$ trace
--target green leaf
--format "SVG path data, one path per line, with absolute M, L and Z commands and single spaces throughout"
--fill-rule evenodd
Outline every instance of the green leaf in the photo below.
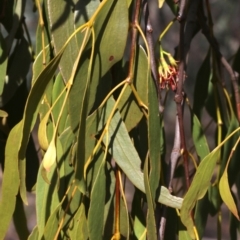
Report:
M 136 239 L 142 239 L 140 238 L 146 235 L 145 219 L 144 212 L 143 214 L 141 203 L 142 205 L 142 199 L 141 195 L 144 195 L 137 189 L 135 189 L 135 191 L 132 203 L 132 210 L 131 212 L 134 223 L 133 229 L 134 235 Z M 144 237 L 143 239 L 145 239 Z
M 197 170 L 190 187 L 185 197 L 184 196 L 183 204 L 181 210 L 181 217 L 182 223 L 186 226 L 189 233 L 192 238 L 194 238 L 194 234 L 193 229 L 194 225 L 191 216 L 191 212 L 195 205 L 197 200 L 203 198 L 211 182 L 211 178 L 213 174 L 214 169 L 219 156 L 219 153 L 221 148 L 229 139 L 231 137 L 240 129 L 237 129 L 233 132 L 221 143 L 210 153 L 202 160 Z
M 48 13 L 50 21 L 51 32 L 53 41 L 54 48 L 56 53 L 59 53 L 62 47 L 74 31 L 74 12 L 70 9 L 72 9 L 72 4 L 70 0 L 64 1 L 59 2 L 58 0 L 48 0 Z M 69 43 L 64 54 L 60 63 L 60 70 L 66 83 L 70 77 L 72 72 L 72 68 L 77 58 L 78 52 L 80 47 L 77 42 L 76 35 Z
M 41 72 L 44 70 L 45 66 L 44 64 L 43 66 L 43 51 L 40 51 L 38 55 L 37 55 L 35 60 L 33 64 L 33 68 L 32 85 L 36 82 L 35 81 Z M 46 64 L 49 63 L 50 59 L 50 48 L 48 44 L 45 48 L 46 62 Z
M 219 183 L 219 189 L 221 197 L 224 202 L 229 209 L 234 215 L 239 221 L 240 219 L 238 214 L 238 210 L 235 203 L 233 198 L 232 195 L 229 185 L 228 178 L 228 166 L 231 159 L 231 155 L 228 160 L 224 171 Z
M 106 191 L 106 187 L 105 166 L 105 157 L 104 157 L 99 168 L 95 181 L 92 188 L 90 199 L 90 205 L 88 215 L 88 221 L 89 239 L 92 240 L 98 239 L 102 239 L 103 232 L 104 214 L 105 197 Z
M 5 80 L 7 73 L 7 65 L 8 61 L 6 45 L 5 41 L 2 35 L 1 30 L 0 32 L 0 95 L 2 95 L 4 86 Z
M 60 203 L 52 213 L 49 217 L 47 221 L 46 225 L 44 229 L 43 237 L 40 239 L 59 239 L 55 237 L 58 235 L 57 234 L 58 227 L 59 227 L 61 207 L 62 207 L 62 203 Z
M 141 47 L 137 47 L 135 56 L 134 67 L 134 72 L 133 83 L 141 100 L 142 100 L 145 105 L 147 105 L 148 99 L 147 91 L 146 91 L 148 84 L 148 70 L 146 67 L 148 63 L 146 54 L 143 48 Z M 128 87 L 124 92 L 119 102 L 119 108 L 123 119 L 128 130 L 129 131 L 137 125 L 140 121 L 143 115 L 142 111 L 141 110 L 136 101 L 136 99 L 130 87 Z M 124 77 L 119 74 L 125 70 L 122 68 L 116 74 L 122 76 L 120 77 L 123 78 L 118 80 L 121 81 L 125 78 Z M 114 80 L 117 80 L 115 79 L 115 74 L 114 76 Z
M 210 48 L 197 74 L 197 77 L 195 85 L 194 94 L 193 93 L 194 98 L 193 111 L 199 119 L 200 117 L 202 108 L 203 108 L 208 95 L 208 88 L 210 77 L 211 70 L 210 72 L 211 65 L 210 61 L 211 53 Z
M 238 210 L 235 203 L 231 193 L 228 181 L 228 178 L 227 167 L 223 174 L 220 180 L 219 184 L 219 188 L 220 194 L 222 198 L 222 199 L 229 209 L 234 215 L 238 220 L 240 220 L 238 214 Z
M 56 207 L 59 203 L 59 199 L 57 199 L 58 194 L 56 186 L 58 181 L 57 179 L 56 164 L 54 164 L 54 165 L 50 170 L 50 171 L 46 173 L 48 178 L 50 182 L 50 184 L 46 183 L 46 182 L 43 178 L 41 173 L 42 165 L 40 165 L 40 168 L 38 174 L 36 186 L 36 209 L 37 221 L 39 236 L 42 237 L 47 220 L 52 213 L 56 208 Z
M 154 211 L 155 207 L 155 203 L 154 203 L 152 194 L 151 190 L 152 190 L 149 183 L 148 172 L 149 171 L 148 167 L 149 163 L 148 156 L 147 157 L 144 164 L 144 182 L 146 194 L 147 202 L 148 206 L 147 219 L 147 238 L 150 239 L 157 239 L 156 224 L 155 219 L 155 215 Z
M 23 129 L 20 131 L 22 134 L 21 146 L 19 150 L 19 157 L 20 159 L 24 159 L 30 132 L 33 128 L 36 121 L 37 115 L 37 111 L 44 93 L 46 91 L 48 84 L 51 80 L 58 66 L 59 62 L 60 61 L 65 48 L 63 48 L 56 57 L 52 59 L 42 72 L 40 73 L 30 91 L 25 107 L 23 118 Z
M 16 230 L 20 239 L 27 239 L 29 235 L 29 230 L 28 230 L 26 214 L 25 213 L 23 203 L 22 201 L 18 196 L 16 200 L 16 205 L 15 210 L 13 215 L 13 219 Z
M 38 240 L 39 238 L 39 234 L 37 225 L 36 225 L 31 233 L 28 238 L 28 240 Z
M 197 153 L 200 158 L 200 160 L 204 159 L 210 152 L 208 144 L 200 122 L 198 118 L 193 112 L 191 109 L 192 108 L 189 108 L 191 113 L 192 123 L 192 135 L 195 148 Z
M 191 212 L 195 205 L 197 200 L 202 199 L 205 194 L 211 182 L 210 183 L 211 179 L 218 158 L 220 147 L 217 147 L 201 161 L 201 162 L 194 177 L 190 187 L 185 197 L 184 196 L 183 204 L 181 210 L 181 219 L 183 223 L 187 228 L 189 233 L 192 238 L 195 236 L 193 230 L 194 225 L 191 216 Z
M 159 106 L 157 93 L 155 85 L 150 73 L 148 75 L 148 140 L 149 154 L 150 162 L 149 183 L 153 200 L 154 202 L 156 198 L 156 192 L 159 185 L 160 179 L 160 174 L 161 168 L 160 161 L 161 163 L 160 154 L 160 138 L 161 138 L 160 134 L 161 130 L 160 127 Z
M 28 205 L 27 193 L 26 186 L 26 159 L 24 159 L 19 161 L 19 168 L 18 166 L 19 170 L 20 184 L 20 190 L 19 188 L 21 198 L 24 203 L 24 204 Z
M 145 189 L 143 179 L 143 174 L 141 168 L 141 161 L 135 149 L 124 124 L 119 113 L 120 112 L 116 112 L 110 124 L 109 129 L 109 139 L 111 139 L 109 145 L 110 153 L 119 166 L 124 172 L 132 183 L 139 189 L 143 192 L 145 192 Z M 182 202 L 182 198 L 175 197 L 170 194 L 168 189 L 162 186 L 160 189 L 160 195 L 157 200 L 161 203 L 174 208 L 181 208 Z M 111 97 L 107 102 L 104 111 L 104 116 L 99 122 L 99 130 L 102 129 L 115 103 L 115 102 Z
M 208 197 L 208 193 L 206 193 L 204 197 L 198 201 L 196 205 L 194 218 L 195 222 L 195 224 L 198 234 L 200 240 L 201 238 L 202 240 L 203 236 L 207 222 L 208 217 L 210 210 L 210 205 Z
M 104 76 L 107 71 L 117 62 L 122 58 L 125 49 L 127 38 L 129 24 L 128 17 L 128 10 L 126 1 L 117 1 L 111 0 L 106 2 L 97 16 L 94 23 L 94 29 L 96 36 L 96 43 L 95 47 L 99 58 L 101 73 L 100 71 L 100 76 Z
M 79 1 L 76 1 L 75 7 L 74 10 L 74 29 L 76 30 L 82 25 L 90 20 L 90 19 L 97 9 L 99 7 L 100 3 L 99 1 L 94 1 L 83 0 Z M 81 34 L 77 34 L 76 37 L 77 41 L 79 45 L 82 43 L 83 37 Z M 85 47 L 88 48 L 88 45 Z M 90 44 L 89 45 L 90 47 Z
M 58 74 L 55 80 L 52 91 L 52 104 L 54 104 L 56 100 L 57 101 L 53 109 L 52 110 L 53 117 L 55 124 L 56 124 L 59 114 L 64 102 L 64 99 L 66 96 L 65 84 L 61 74 Z M 67 104 L 66 104 L 62 113 L 61 116 L 58 128 L 58 133 L 61 134 L 64 129 L 64 127 L 68 113 L 68 108 Z M 64 90 L 64 92 L 58 100 L 59 95 L 63 92 Z
M 16 197 L 18 193 L 20 182 L 18 168 L 18 154 L 17 150 L 20 144 L 20 137 L 22 125 L 22 122 L 20 122 L 12 129 L 8 137 L 6 145 L 5 154 L 5 164 L 2 183 L 2 187 L 0 205 L 0 212 L 5 214 L 1 214 L 0 223 L 0 239 L 4 239 L 11 220 L 12 216 L 14 212 L 16 201 Z
M 178 239 L 181 240 L 192 240 L 192 239 L 189 234 L 185 227 L 181 225 L 183 224 L 181 223 L 178 224 L 180 225 L 179 230 Z
M 88 235 L 87 220 L 85 212 L 86 211 L 85 206 L 82 202 L 81 204 L 74 216 L 74 217 L 72 220 L 72 222 L 73 228 L 70 228 L 69 230 L 69 234 L 71 239 L 76 239 L 87 240 L 89 236 Z

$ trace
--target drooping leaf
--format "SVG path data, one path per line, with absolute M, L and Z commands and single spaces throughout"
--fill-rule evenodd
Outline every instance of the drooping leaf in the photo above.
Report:
M 146 106 L 148 101 L 147 97 L 147 93 L 146 88 L 147 90 L 148 81 L 147 81 L 149 73 L 148 74 L 148 70 L 146 67 L 148 63 L 146 54 L 143 48 L 141 47 L 137 47 L 135 56 L 134 67 L 134 72 L 133 83 L 142 102 L 143 102 Z M 123 119 L 128 130 L 129 131 L 137 125 L 141 119 L 143 115 L 143 114 L 130 87 L 125 90 L 125 91 L 119 102 L 119 108 Z M 118 80 L 121 81 L 124 79 L 124 76 L 121 76 L 119 72 L 115 73 L 119 75 L 123 78 Z M 120 72 L 124 71 L 124 69 L 119 69 Z M 115 79 L 116 78 L 114 74 L 114 81 Z
M 1 32 L 0 30 L 0 95 L 2 95 L 3 91 L 4 84 L 5 82 L 5 78 L 7 74 L 7 61 L 8 63 L 7 53 L 6 44 Z
M 89 236 L 88 235 L 87 220 L 85 212 L 86 211 L 85 207 L 86 206 L 82 203 L 78 209 L 72 221 L 73 228 L 70 228 L 69 231 L 71 239 L 76 239 L 87 240 Z
M 99 168 L 95 181 L 92 188 L 90 199 L 90 205 L 88 215 L 88 221 L 89 239 L 92 240 L 97 239 L 101 239 L 103 234 L 103 226 L 104 214 L 105 196 L 106 192 L 105 185 L 106 187 L 105 166 L 105 161 L 104 157 Z
M 50 182 L 49 185 L 43 178 L 41 172 L 42 165 L 40 165 L 40 169 L 38 173 L 36 188 L 36 211 L 37 219 L 38 233 L 40 237 L 42 237 L 44 232 L 45 225 L 49 217 L 55 209 L 57 204 L 60 204 L 58 199 L 58 203 L 55 202 L 56 198 L 53 196 L 56 194 L 58 195 L 56 191 L 57 190 L 56 186 L 58 179 L 57 181 L 56 163 L 55 166 L 51 168 L 51 170 L 50 171 L 46 173 L 47 177 Z
M 219 184 L 219 188 L 220 194 L 222 198 L 222 199 L 229 209 L 239 221 L 238 211 L 231 192 L 228 181 L 228 178 L 227 167 L 223 174 L 220 180 Z
M 130 138 L 126 128 L 118 112 L 116 112 L 110 124 L 109 129 L 109 140 L 111 137 L 111 141 L 109 143 L 110 154 L 111 154 L 119 166 L 124 172 L 132 183 L 139 189 L 143 192 L 145 192 L 145 189 L 143 179 L 143 174 L 141 168 L 141 161 L 136 151 Z M 162 186 L 160 189 L 160 196 L 157 198 L 159 202 L 168 206 L 176 208 L 181 208 L 182 202 L 182 198 L 175 197 L 170 194 L 168 189 Z M 104 111 L 104 118 L 100 120 L 99 129 L 102 129 L 106 120 L 108 117 L 114 105 L 114 101 L 111 97 L 108 101 Z
M 207 140 L 204 133 L 200 121 L 199 123 L 199 119 L 197 117 L 190 108 L 191 115 L 192 119 L 192 134 L 194 145 L 196 149 L 197 153 L 201 160 L 210 153 L 209 147 L 207 141 Z
M 27 239 L 29 235 L 29 231 L 27 225 L 27 218 L 24 209 L 22 200 L 18 197 L 17 196 L 16 203 L 16 207 L 13 215 L 13 219 L 16 230 L 20 239 Z
M 59 2 L 58 0 L 48 0 L 48 14 L 50 22 L 51 31 L 55 52 L 58 53 L 62 47 L 74 31 L 74 14 L 71 9 L 72 5 L 70 0 L 64 1 Z M 80 47 L 77 42 L 76 35 L 69 43 L 64 54 L 62 59 L 60 63 L 60 70 L 66 83 L 70 77 L 72 72 L 72 68 L 77 58 L 79 47 Z
M 49 217 L 46 223 L 46 225 L 44 229 L 43 238 L 41 239 L 56 239 L 57 234 L 60 221 L 61 217 L 60 219 L 61 213 L 60 215 L 61 209 L 61 202 L 52 213 Z
M 147 157 L 144 164 L 144 182 L 146 194 L 147 201 L 148 207 L 147 218 L 147 222 L 146 226 L 147 230 L 147 238 L 150 239 L 157 239 L 156 226 L 154 210 L 155 208 L 154 204 L 155 205 L 151 190 L 152 190 L 150 185 L 149 182 L 150 181 L 148 175 L 149 170 L 148 167 L 149 163 L 148 156 Z
M 208 95 L 208 86 L 210 78 L 210 60 L 211 52 L 209 49 L 208 52 L 198 72 L 193 96 L 194 96 L 193 112 L 195 113 L 198 118 L 200 118 L 201 111 L 204 106 L 204 104 Z
M 43 95 L 57 68 L 60 61 L 65 48 L 64 47 L 55 58 L 53 58 L 45 68 L 39 75 L 36 80 L 35 83 L 31 89 L 25 107 L 23 118 L 23 129 L 20 131 L 22 134 L 21 146 L 19 150 L 19 156 L 20 160 L 25 158 L 25 153 L 29 137 L 29 135 L 35 123 L 37 116 L 37 112 L 40 102 L 43 97 Z
M 37 224 L 32 231 L 28 238 L 28 240 L 38 240 L 39 234 Z
M 2 183 L 2 187 L 0 203 L 0 212 L 5 214 L 1 214 L 0 223 L 0 239 L 4 239 L 6 233 L 12 217 L 15 208 L 16 200 L 16 196 L 18 192 L 20 182 L 18 168 L 18 155 L 17 150 L 20 144 L 20 137 L 22 125 L 22 122 L 20 122 L 12 129 L 10 133 L 6 144 L 5 155 L 5 165 Z
M 143 239 L 147 239 L 143 237 L 146 235 L 146 226 L 144 213 L 143 213 L 141 204 L 142 200 L 141 194 L 142 196 L 143 194 L 137 189 L 136 188 L 132 202 L 132 210 L 131 212 L 134 223 L 133 230 L 135 239 L 141 239 L 141 236 Z
M 65 84 L 61 74 L 58 74 L 55 80 L 52 91 L 52 104 L 56 103 L 54 106 L 52 111 L 53 117 L 55 123 L 55 125 L 59 116 L 60 118 L 60 121 L 58 127 L 58 134 L 61 134 L 64 129 L 64 127 L 68 113 L 68 106 L 66 103 L 65 105 L 62 113 L 60 117 L 59 115 L 59 114 L 64 102 L 64 99 L 66 96 Z M 61 96 L 59 95 L 62 94 Z
M 213 174 L 214 169 L 219 156 L 219 153 L 220 149 L 227 140 L 235 134 L 238 130 L 238 129 L 233 132 L 220 144 L 210 153 L 202 160 L 197 170 L 190 187 L 187 193 L 184 198 L 183 203 L 181 210 L 181 219 L 184 225 L 186 226 L 189 233 L 192 238 L 194 238 L 194 233 L 193 229 L 194 225 L 191 216 L 191 212 L 195 205 L 197 200 L 203 198 L 211 182 L 211 178 Z
M 160 132 L 161 132 L 160 125 L 159 107 L 157 92 L 153 79 L 152 80 L 151 75 L 149 72 L 148 77 L 148 143 L 149 155 L 150 163 L 149 161 L 150 167 L 149 178 L 149 182 L 151 193 L 153 199 L 151 200 L 155 201 L 156 197 L 156 192 L 159 185 L 160 178 L 161 164 L 160 166 L 161 161 L 160 156 L 160 137 L 161 139 Z M 155 204 L 153 205 L 155 209 Z
M 234 215 L 239 221 L 240 219 L 238 214 L 238 210 L 235 203 L 233 198 L 232 195 L 229 185 L 228 176 L 228 167 L 231 160 L 232 154 L 231 154 L 228 159 L 225 169 L 221 178 L 219 182 L 219 188 L 220 194 L 222 199 L 229 209 Z

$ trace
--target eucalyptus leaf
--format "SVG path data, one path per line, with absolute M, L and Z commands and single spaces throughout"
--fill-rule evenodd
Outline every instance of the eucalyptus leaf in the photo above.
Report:
M 16 200 L 16 196 L 18 193 L 20 182 L 18 168 L 18 160 L 17 162 L 18 157 L 17 148 L 20 144 L 20 137 L 22 125 L 22 122 L 20 122 L 12 129 L 8 137 L 5 152 L 5 166 L 3 175 L 1 195 L 0 206 L 0 212 L 5 214 L 1 214 L 0 223 L 0 239 L 4 239 L 12 217 L 15 208 Z

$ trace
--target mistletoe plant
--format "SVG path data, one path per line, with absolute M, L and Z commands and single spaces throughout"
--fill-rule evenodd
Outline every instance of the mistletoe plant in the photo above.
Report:
M 236 203 L 237 197 L 230 191 L 233 185 L 240 189 L 238 155 L 240 104 L 237 73 L 221 54 L 214 34 L 209 0 L 182 1 L 178 3 L 159 1 L 159 9 L 165 3 L 171 8 L 173 19 L 155 41 L 151 13 L 151 1 L 133 0 L 66 0 L 36 0 L 34 8 L 38 11 L 39 20 L 36 32 L 36 46 L 33 50 L 24 15 L 26 0 L 5 0 L 0 3 L 1 41 L 0 89 L 2 96 L 1 126 L 3 161 L 3 176 L 0 206 L 0 239 L 4 238 L 12 216 L 20 239 L 152 239 L 202 239 L 208 215 L 218 215 L 218 240 L 221 234 L 221 206 L 224 201 L 231 212 L 230 233 L 232 239 L 236 239 L 239 217 Z M 192 107 L 184 89 L 184 81 L 187 76 L 187 59 L 191 42 L 200 29 L 211 46 L 199 70 L 192 96 L 194 100 Z M 164 117 L 172 91 L 176 105 L 175 135 L 169 162 L 166 156 L 167 145 L 165 137 L 170 129 Z M 36 194 L 36 212 L 37 224 L 30 234 L 27 229 L 23 204 L 28 204 L 27 190 Z M 216 125 L 216 146 L 211 152 L 201 120 L 203 108 L 211 115 L 211 123 Z M 164 48 L 164 38 L 173 24 L 179 26 L 179 42 L 174 57 Z M 19 91 L 24 99 L 19 115 L 12 120 L 11 101 L 19 102 Z M 24 81 L 31 63 L 33 61 L 30 92 L 23 91 Z M 187 147 L 185 128 L 191 130 L 194 147 Z M 191 127 L 183 123 L 183 108 L 190 113 Z M 34 147 L 40 145 L 40 165 L 28 151 L 35 153 Z M 233 67 L 239 70 L 239 51 L 234 57 Z M 132 200 L 126 196 L 130 194 L 125 182 L 133 185 Z M 232 82 L 232 88 L 225 88 L 226 81 Z M 229 77 L 224 77 L 223 70 L 229 73 Z M 37 140 L 31 140 L 37 134 Z

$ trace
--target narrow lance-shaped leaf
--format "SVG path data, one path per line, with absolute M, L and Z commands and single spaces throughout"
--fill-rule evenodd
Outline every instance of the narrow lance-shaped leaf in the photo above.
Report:
M 195 113 L 197 117 L 200 117 L 201 111 L 203 107 L 207 97 L 208 93 L 208 85 L 210 78 L 210 53 L 211 53 L 209 49 L 208 52 L 198 72 L 193 96 L 194 96 L 193 112 Z
M 184 225 L 186 226 L 189 233 L 192 238 L 196 237 L 195 236 L 193 229 L 194 225 L 191 216 L 191 212 L 195 205 L 197 200 L 202 199 L 205 194 L 211 182 L 211 177 L 212 177 L 215 166 L 218 159 L 220 149 L 226 141 L 236 133 L 240 129 L 237 129 L 233 132 L 220 144 L 209 154 L 202 160 L 200 164 L 194 177 L 190 187 L 185 197 L 184 196 L 183 204 L 181 210 L 181 219 Z
M 104 156 L 98 172 L 94 183 L 92 189 L 90 199 L 90 205 L 88 215 L 88 221 L 89 239 L 92 240 L 98 239 L 102 239 L 104 218 L 104 211 L 106 188 L 105 166 L 105 156 Z
M 220 194 L 222 199 L 229 209 L 234 215 L 239 221 L 240 219 L 238 214 L 238 210 L 235 203 L 229 186 L 228 175 L 228 167 L 232 157 L 236 148 L 239 143 L 239 139 L 238 139 L 230 154 L 224 171 L 219 183 L 219 188 Z
M 155 204 L 153 200 L 151 189 L 149 182 L 148 173 L 148 166 L 149 164 L 148 155 L 146 161 L 145 159 L 144 168 L 144 183 L 146 195 L 148 207 L 147 218 L 147 235 L 148 239 L 157 239 L 156 226 L 154 210 L 155 206 L 154 206 Z
M 52 78 L 55 73 L 56 70 L 60 61 L 65 48 L 63 48 L 54 59 L 52 59 L 49 63 L 36 79 L 35 83 L 31 89 L 25 107 L 23 118 L 23 128 L 19 131 L 22 133 L 21 140 L 21 145 L 19 151 L 19 157 L 20 159 L 24 159 L 30 132 L 31 132 L 36 121 L 37 115 L 38 107 L 49 82 Z
M 18 154 L 17 150 L 20 144 L 20 137 L 22 125 L 22 121 L 16 125 L 11 131 L 8 138 L 6 145 L 5 154 L 5 164 L 2 184 L 2 188 L 0 204 L 0 212 L 5 214 L 1 214 L 0 223 L 0 239 L 4 239 L 6 233 L 12 217 L 15 207 L 16 200 L 16 196 L 18 192 L 20 182 L 18 170 Z
M 160 132 L 160 127 L 159 106 L 157 93 L 155 85 L 150 73 L 148 75 L 148 139 L 149 155 L 150 163 L 149 182 L 153 201 L 155 201 L 156 191 L 159 185 L 160 177 L 160 137 L 161 139 Z
M 110 124 L 109 129 L 109 140 L 110 138 L 109 146 L 110 152 L 115 160 L 119 166 L 124 172 L 132 183 L 139 189 L 143 192 L 145 192 L 145 190 L 143 178 L 143 174 L 141 168 L 141 161 L 135 149 L 124 124 L 119 113 L 120 112 L 116 112 Z M 174 208 L 181 208 L 182 202 L 182 198 L 175 197 L 170 194 L 168 189 L 162 186 L 160 189 L 160 196 L 156 198 L 161 203 Z M 99 130 L 101 130 L 105 124 L 106 120 L 108 117 L 115 103 L 112 97 L 107 102 L 105 108 L 104 114 L 104 118 L 99 121 Z

